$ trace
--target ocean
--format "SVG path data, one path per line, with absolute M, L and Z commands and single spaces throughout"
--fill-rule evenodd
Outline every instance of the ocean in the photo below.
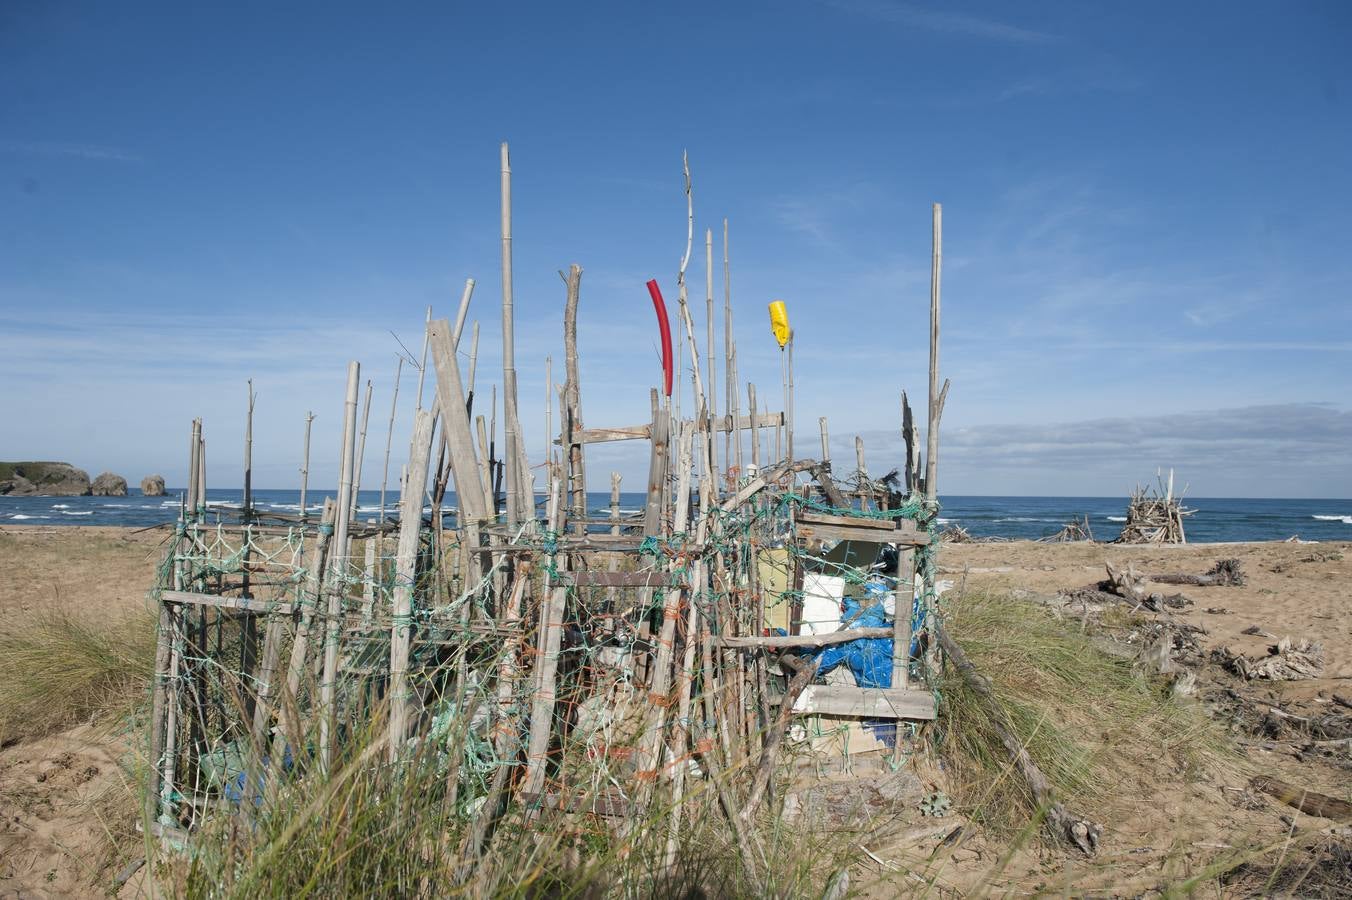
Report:
M 1294 536 L 1307 540 L 1352 540 L 1352 499 L 1274 499 L 1186 498 L 1184 505 L 1197 511 L 1184 521 L 1189 542 L 1285 540 Z M 1125 519 L 1126 497 L 1028 497 L 952 496 L 942 498 L 941 521 L 964 526 L 973 536 L 1034 539 L 1055 533 L 1070 519 L 1087 515 L 1095 538 L 1107 541 L 1117 536 Z M 0 497 L 0 525 L 90 525 L 144 527 L 172 521 L 177 517 L 180 496 L 176 490 L 165 497 L 143 497 L 135 490 L 125 497 Z M 256 490 L 254 499 L 260 511 L 299 512 L 299 490 Z M 359 519 L 379 517 L 380 491 L 362 491 L 359 498 Z M 241 504 L 241 490 L 208 490 L 208 505 L 222 508 Z M 621 494 L 621 509 L 625 514 L 641 512 L 645 495 L 638 493 Z M 596 516 L 608 515 L 609 493 L 588 493 L 588 503 Z M 306 504 L 317 514 L 327 491 L 309 490 Z M 388 512 L 394 516 L 398 494 L 392 491 L 386 496 Z

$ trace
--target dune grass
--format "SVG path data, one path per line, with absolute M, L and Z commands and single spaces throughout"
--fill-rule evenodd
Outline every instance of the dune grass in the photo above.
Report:
M 1104 653 L 1076 621 L 1057 619 L 1040 606 L 999 593 L 969 593 L 951 602 L 947 628 L 979 670 L 990 679 L 1006 724 L 1018 738 L 1064 802 L 1101 808 L 1111 806 L 1114 793 L 1132 776 L 1163 771 L 1188 776 L 1206 767 L 1234 760 L 1222 731 L 1195 705 L 1174 700 L 1161 679 L 1146 677 L 1131 660 Z M 990 715 L 959 676 L 950 670 L 941 682 L 941 718 L 935 739 L 965 814 L 989 828 L 1008 833 L 1021 829 L 1036 812 L 1030 792 L 1010 764 L 1009 754 L 994 731 Z
M 130 713 L 148 699 L 156 646 L 156 622 L 149 612 L 140 608 L 97 616 L 59 604 L 0 623 L 0 743 L 37 738 L 76 724 L 92 721 L 110 722 Z

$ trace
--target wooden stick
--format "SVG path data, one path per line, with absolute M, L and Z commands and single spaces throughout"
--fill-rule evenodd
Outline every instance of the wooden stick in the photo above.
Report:
M 433 321 L 429 327 L 429 344 L 437 374 L 436 388 L 441 411 L 442 428 L 448 443 L 451 468 L 454 475 L 457 500 L 462 527 L 468 522 L 479 523 L 488 517 L 487 499 L 482 495 L 478 462 L 460 377 L 459 365 L 453 345 L 450 325 L 445 319 Z
M 327 626 L 321 683 L 320 752 L 322 770 L 329 772 L 335 749 L 337 711 L 335 701 L 343 606 L 346 590 L 348 536 L 351 513 L 351 492 L 356 451 L 357 403 L 360 378 L 360 364 L 355 361 L 349 363 L 344 422 L 341 469 L 334 541 L 335 557 L 329 569 L 329 587 L 327 591 Z
M 428 346 L 427 329 L 431 322 L 432 318 L 432 306 L 429 305 L 426 309 L 424 339 L 421 360 L 419 366 L 419 377 L 417 395 L 415 406 L 415 410 L 422 409 L 423 389 L 427 369 L 426 369 Z
M 250 586 L 252 547 L 250 528 L 253 516 L 252 461 L 253 421 L 256 396 L 250 378 L 247 382 L 247 406 L 244 444 L 242 518 L 244 523 L 243 534 L 243 551 L 241 559 L 242 575 L 242 597 L 252 597 Z M 240 670 L 243 682 L 247 684 L 252 680 L 257 661 L 258 645 L 257 623 L 255 615 L 246 615 L 241 623 L 240 660 Z M 255 694 L 252 690 L 243 692 L 244 718 L 252 719 L 255 711 Z
M 475 279 L 471 277 L 466 279 L 459 306 L 453 331 L 453 343 L 457 349 L 460 341 L 475 284 Z
M 403 359 L 402 355 L 397 357 L 397 362 L 396 376 L 389 421 L 387 432 L 387 437 L 382 474 L 379 520 L 384 523 L 386 516 L 386 499 L 390 457 L 392 444 L 392 438 L 397 409 L 398 397 L 401 379 Z M 383 557 L 383 534 L 378 550 Z
M 812 661 L 797 672 L 787 685 L 784 697 L 775 721 L 770 729 L 745 803 L 738 816 L 744 824 L 750 824 L 767 791 L 778 751 L 793 715 L 793 707 L 798 697 L 816 675 L 818 666 L 816 661 Z
M 1056 800 L 1050 783 L 1028 754 L 1022 741 L 1008 728 L 1006 712 L 995 696 L 989 682 L 972 664 L 963 651 L 942 626 L 936 626 L 937 637 L 945 652 L 984 708 L 989 722 L 998 735 L 1024 779 L 1038 808 L 1045 811 L 1045 824 L 1055 839 L 1077 847 L 1088 856 L 1096 852 L 1102 829 L 1096 823 L 1073 816 Z
M 300 506 L 299 513 L 303 523 L 306 519 L 307 513 L 306 499 L 310 453 L 310 443 L 312 423 L 315 417 L 312 411 L 307 411 L 302 464 L 300 471 L 301 478 L 300 497 L 299 502 Z
M 870 627 L 866 628 L 855 628 L 819 634 L 792 635 L 750 636 L 717 636 L 713 638 L 715 645 L 727 648 L 753 648 L 776 649 L 801 648 L 819 648 L 866 638 L 885 638 L 893 636 L 895 630 L 891 627 Z
M 929 375 L 929 395 L 925 487 L 926 499 L 932 502 L 937 499 L 937 477 L 938 429 L 940 413 L 938 372 L 939 368 L 940 298 L 942 256 L 942 207 L 936 202 L 933 206 L 933 239 L 930 318 Z
M 508 143 L 501 144 L 501 247 L 503 358 L 503 399 L 505 442 L 504 460 L 506 467 L 507 505 L 507 524 L 513 527 L 533 516 L 533 495 L 526 480 L 530 476 L 523 468 L 524 449 L 522 445 L 517 403 L 517 379 L 514 361 L 514 317 L 512 271 L 511 173 Z
M 553 714 L 557 691 L 556 680 L 568 587 L 558 584 L 549 587 L 548 597 L 541 605 L 537 650 L 537 665 L 527 750 L 527 767 L 522 789 L 524 794 L 538 794 L 543 786 L 548 749 L 553 726 Z M 563 484 L 555 471 L 552 475 L 550 496 L 554 507 L 549 529 L 556 534 L 560 530 Z M 555 567 L 566 569 L 566 555 Z
M 301 733 L 298 716 L 293 712 L 297 708 L 300 685 L 305 672 L 311 634 L 318 606 L 324 595 L 324 574 L 335 521 L 337 517 L 337 506 L 331 498 L 325 498 L 313 555 L 308 563 L 305 582 L 299 588 L 297 602 L 301 612 L 297 625 L 287 672 L 286 693 L 278 707 L 279 727 L 272 743 L 269 768 L 269 791 L 275 791 L 283 762 L 284 749 L 288 741 L 297 748 L 305 745 L 304 737 Z
M 715 354 L 715 337 L 713 280 L 713 249 L 711 229 L 706 229 L 706 330 L 707 396 L 708 414 L 711 419 L 717 416 L 717 398 Z M 706 429 L 705 452 L 708 462 L 709 477 L 715 477 L 719 471 L 713 438 L 712 429 Z
M 368 379 L 366 387 L 362 418 L 356 451 L 350 507 L 350 517 L 355 523 L 360 505 L 359 497 L 366 438 L 369 422 L 372 394 L 372 382 Z
M 757 419 L 757 408 L 756 389 L 754 384 L 748 383 L 747 388 L 748 392 L 749 414 L 753 425 L 751 431 L 752 442 L 751 447 L 752 465 L 759 471 L 760 465 L 760 428 L 756 425 Z
M 407 740 L 409 696 L 407 677 L 412 627 L 413 597 L 417 574 L 416 566 L 422 517 L 422 505 L 435 421 L 432 413 L 420 409 L 415 415 L 411 454 L 404 489 L 401 494 L 400 529 L 396 558 L 390 657 L 390 705 L 389 738 L 391 761 L 395 759 Z
M 821 461 L 829 466 L 830 462 L 829 436 L 828 431 L 827 418 L 823 416 L 819 418 L 819 425 L 821 440 Z
M 1339 821 L 1352 821 L 1352 803 L 1290 784 L 1270 776 L 1255 776 L 1250 781 L 1250 787 L 1279 799 L 1280 801 L 1309 815 Z
M 736 418 L 736 399 L 738 390 L 733 373 L 733 338 L 730 277 L 728 220 L 723 218 L 723 276 L 724 298 L 724 356 L 725 378 L 725 407 L 729 415 Z M 740 435 L 730 431 L 725 439 L 723 464 L 725 468 L 735 463 L 731 448 L 731 442 L 735 439 L 739 445 L 735 464 L 740 468 Z

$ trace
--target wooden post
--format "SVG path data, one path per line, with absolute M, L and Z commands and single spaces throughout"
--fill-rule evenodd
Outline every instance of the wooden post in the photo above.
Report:
M 657 389 L 653 388 L 650 395 L 653 419 L 651 427 L 652 431 L 650 461 L 645 509 L 644 536 L 658 536 L 662 534 L 662 515 L 668 469 L 668 418 L 660 408 Z
M 396 557 L 390 660 L 390 716 L 389 727 L 390 759 L 394 760 L 403 747 L 408 735 L 408 717 L 409 697 L 407 674 L 411 641 L 413 596 L 416 579 L 416 565 L 422 516 L 422 502 L 426 484 L 435 421 L 431 411 L 419 410 L 415 414 L 411 453 L 405 484 L 401 496 L 400 529 Z M 461 483 L 457 478 L 457 494 L 461 492 Z
M 760 430 L 757 424 L 757 408 L 756 389 L 754 384 L 748 383 L 748 392 L 749 414 L 751 422 L 751 435 L 752 439 L 751 448 L 752 464 L 759 473 L 760 465 Z
M 467 278 L 462 294 L 453 331 L 453 343 L 458 348 L 475 284 L 475 278 Z
M 737 413 L 737 388 L 733 372 L 733 337 L 728 234 L 728 221 L 725 217 L 723 221 L 723 276 L 724 298 L 724 355 L 725 377 L 725 409 L 732 418 L 735 426 Z M 734 428 L 728 431 L 725 438 L 724 457 L 723 463 L 725 468 L 734 464 L 734 458 L 731 448 L 731 442 L 736 441 L 738 449 L 735 464 L 740 467 L 740 433 Z
M 428 346 L 427 327 L 430 326 L 432 315 L 432 307 L 429 305 L 426 310 L 424 339 L 419 368 L 419 377 L 416 401 L 415 406 L 415 410 L 422 408 L 423 390 L 425 380 Z
M 926 499 L 932 502 L 937 499 L 937 478 L 938 428 L 941 408 L 938 377 L 939 367 L 940 299 L 942 253 L 942 209 L 940 204 L 934 203 L 932 225 L 933 233 L 930 320 L 929 371 L 929 390 L 925 491 Z
M 795 336 L 791 330 L 787 348 L 787 369 L 785 423 L 787 459 L 793 461 L 794 455 L 795 390 L 793 356 Z
M 443 432 L 447 438 L 462 528 L 467 522 L 479 523 L 488 516 L 486 499 L 481 492 L 477 458 L 461 382 L 458 362 L 453 345 L 450 323 L 443 319 L 433 321 L 429 327 L 429 344 L 437 374 L 436 388 L 441 410 Z
M 484 415 L 477 415 L 475 421 L 479 450 L 479 469 L 481 490 L 485 498 L 490 497 L 492 492 L 492 462 L 491 445 L 488 439 Z
M 517 401 L 517 380 L 514 362 L 514 320 L 512 270 L 511 173 L 508 143 L 501 144 L 501 269 L 502 275 L 503 383 L 507 509 L 507 522 L 512 528 L 529 518 L 533 518 L 533 493 L 527 484 L 528 472 L 522 470 L 523 451 Z
M 827 418 L 823 416 L 819 418 L 819 426 L 821 438 L 821 461 L 829 466 L 830 462 L 829 437 L 828 432 Z
M 322 771 L 330 771 L 336 741 L 336 687 L 343 608 L 346 590 L 348 538 L 351 513 L 351 492 L 356 451 L 357 406 L 360 377 L 360 363 L 349 362 L 337 515 L 333 545 L 336 549 L 329 571 L 329 586 L 327 592 L 327 614 L 323 669 L 321 682 L 320 751 Z
M 545 384 L 546 390 L 544 438 L 544 459 L 547 465 L 553 458 L 552 447 L 552 414 L 554 390 L 554 385 L 552 377 L 552 356 L 547 355 L 545 362 Z
M 580 411 L 580 384 L 577 345 L 577 312 L 580 294 L 581 267 L 573 263 L 565 280 L 567 290 L 564 321 L 565 362 L 565 400 L 561 409 L 564 445 L 562 449 L 567 466 L 567 484 L 571 498 L 571 515 L 574 519 L 575 534 L 585 535 L 587 508 L 583 445 L 572 437 L 584 427 Z
M 559 584 L 547 584 L 548 595 L 540 605 L 535 681 L 526 759 L 526 773 L 522 789 L 524 795 L 530 796 L 539 794 L 543 786 L 546 758 L 553 726 L 553 718 L 556 696 L 556 679 L 566 605 L 567 586 Z M 555 470 L 551 478 L 550 494 L 553 514 L 549 526 L 551 531 L 556 533 L 561 529 L 562 481 Z M 566 555 L 558 566 L 562 571 L 567 569 Z
M 253 421 L 256 396 L 252 386 L 252 378 L 247 383 L 247 399 L 243 462 L 242 537 L 241 580 L 242 588 L 241 597 L 252 599 L 250 569 L 252 550 L 253 497 L 252 490 L 252 443 Z M 251 684 L 257 662 L 258 645 L 257 620 L 253 613 L 244 613 L 241 623 L 240 659 L 241 680 L 245 686 Z M 254 715 L 256 692 L 247 688 L 243 692 L 244 716 L 251 719 Z
M 310 640 L 318 605 L 323 599 L 328 552 L 337 515 L 337 507 L 332 498 L 326 498 L 315 540 L 315 551 L 308 564 L 305 583 L 299 589 L 297 604 L 300 613 L 292 646 L 287 673 L 286 694 L 278 705 L 279 727 L 272 743 L 269 768 L 269 791 L 276 790 L 278 774 L 281 770 L 285 747 L 289 741 L 292 747 L 304 746 L 305 738 L 301 731 L 296 711 L 301 682 L 305 672 Z
M 707 388 L 706 392 L 708 409 L 707 414 L 711 422 L 717 416 L 717 402 L 715 350 L 714 298 L 713 293 L 713 250 L 711 229 L 706 229 L 706 338 Z M 705 453 L 707 457 L 708 477 L 715 478 L 719 470 L 716 457 L 713 426 L 705 428 Z
M 365 394 L 362 419 L 359 433 L 355 459 L 352 489 L 352 496 L 350 502 L 350 514 L 353 522 L 356 522 L 360 504 L 359 497 L 364 457 L 364 451 L 368 427 L 372 395 L 372 383 L 368 378 Z
M 312 411 L 307 411 L 303 452 L 303 459 L 300 471 L 301 479 L 299 508 L 299 513 L 303 522 L 307 520 L 307 513 L 306 498 L 308 482 L 308 473 L 310 454 L 310 443 L 312 424 L 315 417 Z
M 905 391 L 902 390 L 902 435 L 905 446 L 906 459 L 904 464 L 905 488 L 908 495 L 921 492 L 919 432 Z

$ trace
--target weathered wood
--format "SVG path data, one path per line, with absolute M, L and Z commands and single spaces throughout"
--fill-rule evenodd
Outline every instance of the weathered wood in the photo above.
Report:
M 360 378 L 360 364 L 355 361 L 349 363 L 345 407 L 341 466 L 334 539 L 335 557 L 329 569 L 329 582 L 327 590 L 327 622 L 320 693 L 320 757 L 323 771 L 329 772 L 336 746 L 336 687 L 338 675 L 339 648 L 348 559 L 348 543 L 351 514 L 353 471 L 355 466 L 357 417 L 357 400 Z
M 567 484 L 571 498 L 570 516 L 574 519 L 575 533 L 585 533 L 586 501 L 586 483 L 583 446 L 573 436 L 584 427 L 580 409 L 580 385 L 577 343 L 577 311 L 579 302 L 582 267 L 572 263 L 565 279 L 567 288 L 564 321 L 565 361 L 565 401 L 562 408 L 564 455 L 568 465 Z
M 651 429 L 652 438 L 644 520 L 644 535 L 657 536 L 662 533 L 662 513 L 668 469 L 668 420 L 659 406 L 657 389 L 652 389 L 650 396 L 653 418 Z
M 828 503 L 837 508 L 848 508 L 851 502 L 842 494 L 829 473 L 829 462 L 813 468 L 812 473 L 827 499 Z
M 761 460 L 760 447 L 760 433 L 758 425 L 756 389 L 754 384 L 747 384 L 749 417 L 752 423 L 751 434 L 752 441 L 751 448 L 752 465 L 759 469 Z
M 903 546 L 926 546 L 931 542 L 928 535 L 912 528 L 883 530 L 869 527 L 847 526 L 806 522 L 799 522 L 796 526 L 796 532 L 799 538 L 821 540 L 852 541 L 861 541 L 877 543 L 894 543 Z
M 518 406 L 517 378 L 514 360 L 514 311 L 511 210 L 511 169 L 508 143 L 504 141 L 501 146 L 501 268 L 502 288 L 503 376 L 503 399 L 505 446 L 504 454 L 508 524 L 515 526 L 529 518 L 534 518 L 534 501 L 529 482 L 529 473 L 523 470 L 524 449 L 522 445 Z M 461 479 L 457 476 L 457 493 Z
M 578 571 L 568 576 L 575 587 L 684 587 L 687 583 L 687 579 L 674 573 L 665 571 L 615 572 L 593 571 Z
M 813 714 L 863 718 L 879 718 L 905 720 L 933 720 L 937 715 L 934 695 L 927 691 L 893 688 L 867 688 L 850 685 L 809 685 L 793 704 L 794 714 Z
M 553 716 L 556 699 L 556 682 L 567 594 L 566 584 L 547 585 L 548 594 L 540 605 L 536 666 L 526 760 L 526 773 L 521 790 L 527 794 L 540 792 L 544 783 L 546 758 L 553 726 Z M 554 513 L 549 524 L 552 532 L 560 530 L 563 484 L 556 471 L 552 477 L 551 492 Z M 554 566 L 566 578 L 567 557 L 562 557 Z
M 414 429 L 405 485 L 401 493 L 400 532 L 396 553 L 390 652 L 390 688 L 389 747 L 392 761 L 403 748 L 408 736 L 408 720 L 409 694 L 407 674 L 412 632 L 411 618 L 423 500 L 435 421 L 434 415 L 425 409 L 415 412 Z M 474 474 L 477 483 L 477 470 Z
M 838 515 L 818 512 L 811 510 L 801 510 L 795 516 L 796 521 L 803 524 L 830 525 L 869 529 L 884 532 L 889 536 L 899 530 L 895 520 L 889 519 L 883 519 L 868 517 Z M 900 520 L 905 521 L 914 528 L 913 524 L 906 520 Z
M 386 517 L 386 502 L 389 468 L 389 463 L 392 447 L 392 438 L 398 405 L 398 401 L 404 357 L 400 354 L 397 358 L 397 365 L 392 398 L 390 415 L 387 430 L 387 440 L 384 457 L 379 505 L 379 518 L 382 523 Z M 383 540 L 378 547 L 378 556 L 383 548 Z
M 706 332 L 707 344 L 706 349 L 707 383 L 706 391 L 707 403 L 707 414 L 711 420 L 717 416 L 717 401 L 715 351 L 714 298 L 713 291 L 713 242 L 711 229 L 706 229 Z M 719 470 L 711 428 L 706 431 L 705 449 L 710 477 Z
M 890 627 L 855 628 L 818 634 L 786 635 L 714 636 L 713 641 L 718 646 L 728 648 L 756 648 L 775 649 L 798 648 L 819 648 L 866 638 L 883 638 L 892 637 L 894 630 Z
M 942 259 L 942 206 L 936 202 L 933 206 L 933 243 L 931 289 L 929 357 L 929 396 L 925 484 L 926 499 L 932 502 L 937 499 L 937 484 L 938 430 L 941 411 L 938 376 L 939 365 L 940 311 L 940 294 Z
M 821 440 L 821 461 L 829 467 L 830 461 L 829 435 L 828 432 L 827 417 L 819 417 L 819 425 Z
M 451 466 L 455 481 L 456 497 L 462 523 L 467 520 L 478 522 L 489 516 L 487 501 L 482 492 L 478 461 L 460 377 L 459 367 L 452 341 L 449 322 L 443 319 L 434 321 L 428 326 L 429 344 L 437 374 L 437 391 L 443 431 L 447 439 Z
M 815 661 L 802 667 L 788 683 L 779 713 L 769 730 L 757 768 L 753 776 L 747 800 L 739 814 L 740 821 L 750 824 L 768 788 L 778 750 L 790 723 L 794 705 L 815 676 L 818 667 Z
M 607 428 L 592 428 L 578 430 L 573 437 L 574 441 L 580 444 L 597 443 L 630 440 L 649 440 L 652 435 L 652 426 L 648 424 Z M 784 423 L 786 415 L 782 412 L 769 412 L 760 414 L 753 420 L 748 416 L 737 416 L 737 430 L 750 430 L 754 428 L 774 427 Z M 733 416 L 714 416 L 710 420 L 713 432 L 721 433 L 733 431 Z
M 1341 822 L 1352 820 L 1352 803 L 1285 782 L 1274 777 L 1260 775 L 1252 778 L 1249 783 L 1251 788 L 1269 794 L 1284 803 L 1309 815 Z
M 242 613 L 271 613 L 288 614 L 294 609 L 290 602 L 273 602 L 243 596 L 239 597 L 228 597 L 220 595 L 172 590 L 161 591 L 161 598 L 163 602 L 215 608 L 223 610 L 238 611 Z

